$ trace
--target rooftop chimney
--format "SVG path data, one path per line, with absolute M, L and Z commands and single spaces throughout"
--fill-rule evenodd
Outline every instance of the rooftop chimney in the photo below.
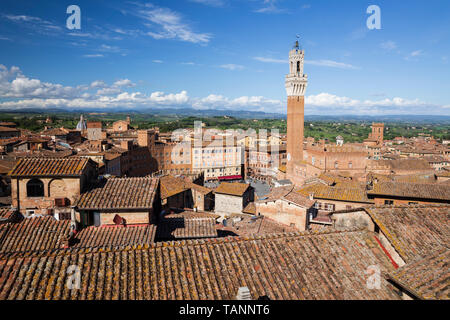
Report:
M 252 300 L 251 298 L 250 289 L 249 291 L 248 287 L 240 287 L 238 290 L 238 292 L 236 298 L 238 300 Z

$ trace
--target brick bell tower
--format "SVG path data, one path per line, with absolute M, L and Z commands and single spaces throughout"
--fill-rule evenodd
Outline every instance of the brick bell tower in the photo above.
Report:
M 287 158 L 286 177 L 296 184 L 301 184 L 304 180 L 306 176 L 306 168 L 303 164 L 303 151 L 304 129 L 304 96 L 308 82 L 307 75 L 303 73 L 304 67 L 304 50 L 299 49 L 299 44 L 297 39 L 294 47 L 289 53 L 289 65 L 290 71 L 285 80 L 285 85 L 288 98 L 287 101 Z

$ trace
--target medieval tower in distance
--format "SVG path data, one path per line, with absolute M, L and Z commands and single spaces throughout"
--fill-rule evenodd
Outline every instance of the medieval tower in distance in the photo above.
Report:
M 289 67 L 290 73 L 286 75 L 285 84 L 287 95 L 287 156 L 286 177 L 296 184 L 302 184 L 306 177 L 306 168 L 303 159 L 304 122 L 304 95 L 308 84 L 307 75 L 303 73 L 304 69 L 304 50 L 300 50 L 298 40 L 295 45 L 289 53 Z

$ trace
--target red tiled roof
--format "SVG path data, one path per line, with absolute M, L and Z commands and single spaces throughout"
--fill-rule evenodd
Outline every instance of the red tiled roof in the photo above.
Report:
M 450 205 L 418 205 L 414 206 L 396 206 L 366 207 L 364 209 L 372 218 L 399 254 L 403 260 L 407 262 L 419 256 L 424 256 L 441 246 L 448 246 L 450 242 Z
M 90 128 L 102 128 L 102 122 L 93 122 L 89 121 L 88 123 L 87 121 L 87 126 L 88 130 Z
M 245 213 L 255 215 L 256 213 L 256 206 L 254 202 L 251 202 L 247 204 L 245 208 L 244 208 L 242 212 Z
M 450 250 L 447 248 L 442 248 L 425 257 L 421 257 L 412 262 L 409 263 L 391 273 L 389 273 L 387 277 L 419 299 L 448 300 L 450 299 L 450 285 L 449 287 L 450 271 L 449 267 L 450 261 Z
M 66 158 L 55 158 L 40 157 L 36 158 L 25 158 L 19 159 L 14 168 L 10 171 L 9 175 L 13 177 L 28 176 L 79 176 L 83 174 L 85 168 L 90 160 L 85 158 L 76 157 Z
M 233 217 L 227 220 L 227 226 L 221 227 L 221 230 L 234 233 L 235 235 L 242 236 L 253 236 L 257 235 L 261 236 L 271 234 L 279 234 L 283 233 L 296 232 L 299 230 L 294 227 L 291 227 L 287 225 L 280 223 L 265 216 L 260 216 L 256 219 L 253 217 L 243 216 L 241 215 L 242 220 L 238 221 L 233 221 Z M 235 217 L 240 217 L 236 215 Z
M 315 204 L 316 200 L 310 200 L 309 198 L 298 192 L 295 192 L 293 186 L 284 186 L 282 187 L 273 188 L 269 194 L 268 194 L 264 200 L 260 200 L 257 202 L 269 202 L 278 200 L 282 199 L 300 206 L 309 208 Z
M 2 208 L 0 206 L 0 220 L 5 219 L 3 220 L 8 220 L 13 216 L 14 212 L 10 207 Z
M 178 213 L 171 213 L 164 216 L 164 218 L 175 218 L 194 219 L 216 219 L 220 217 L 221 216 L 210 212 L 200 211 L 186 210 Z
M 68 131 L 64 129 L 60 128 L 51 128 L 42 132 L 42 135 L 53 136 L 63 136 L 68 134 Z
M 52 217 L 37 217 L 35 218 L 27 218 L 17 223 L 9 223 L 0 225 L 0 251 L 1 255 L 19 253 L 24 253 L 36 251 L 51 250 L 61 247 L 61 240 L 68 235 L 70 230 L 70 221 L 58 221 Z
M 131 178 L 110 178 L 106 179 L 89 191 L 85 193 L 81 194 L 75 205 L 81 210 L 108 209 L 149 209 L 153 207 L 153 204 L 158 187 L 159 179 L 148 177 L 133 177 Z
M 123 226 L 87 227 L 76 234 L 73 240 L 73 244 L 69 247 L 78 248 L 112 247 L 140 245 L 149 244 L 154 242 L 156 230 L 156 225 L 144 225 L 142 226 Z
M 224 194 L 238 196 L 243 196 L 243 195 L 247 190 L 250 186 L 250 185 L 243 183 L 233 183 L 223 182 L 215 189 L 214 193 Z
M 184 180 L 170 175 L 167 175 L 160 178 L 161 199 L 167 199 L 167 198 L 182 192 L 186 191 L 187 189 L 185 186 L 185 182 Z
M 19 130 L 15 128 L 0 126 L 0 132 L 19 132 Z
M 375 265 L 380 267 L 381 272 L 390 272 L 394 267 L 375 240 L 375 234 L 367 231 L 333 233 L 268 235 L 245 238 L 234 237 L 159 243 L 152 245 L 144 245 L 143 248 L 75 250 L 53 254 L 42 254 L 32 259 L 14 258 L 0 260 L 0 300 L 38 299 L 121 300 L 156 299 L 234 300 L 239 287 L 247 286 L 253 299 L 263 296 L 273 300 L 344 299 L 400 299 L 383 277 L 378 290 L 367 288 L 366 277 L 368 267 Z M 79 290 L 70 290 L 64 285 L 67 275 L 65 270 L 77 260 L 82 276 Z
M 442 200 L 450 201 L 450 186 L 439 184 L 408 183 L 394 182 L 380 182 L 374 184 L 373 189 L 368 191 L 368 195 L 373 196 L 390 196 L 421 199 Z
M 308 185 L 300 189 L 298 192 L 307 198 L 311 194 L 313 194 L 314 199 L 324 199 L 342 201 L 348 202 L 367 203 L 373 203 L 373 200 L 367 198 L 367 195 L 365 189 L 361 187 L 357 187 L 352 184 L 346 186 L 344 182 L 336 186 L 331 186 L 325 185 L 321 183 L 315 183 L 317 184 Z
M 188 239 L 208 238 L 217 237 L 217 231 L 215 227 L 216 223 L 216 218 L 188 218 L 184 217 L 180 218 L 177 217 L 167 218 L 167 216 L 158 224 L 156 232 L 156 238 L 158 241 L 163 240 Z

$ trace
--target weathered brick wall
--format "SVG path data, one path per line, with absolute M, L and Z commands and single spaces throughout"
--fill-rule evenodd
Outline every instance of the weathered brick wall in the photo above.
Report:
M 28 179 L 19 179 L 19 193 L 17 193 L 17 179 L 12 179 L 11 184 L 11 189 L 12 205 L 17 208 L 20 204 L 20 212 L 25 213 L 27 209 L 37 208 L 36 213 L 40 213 L 42 214 L 46 213 L 46 209 L 52 209 L 55 203 L 54 202 L 55 198 L 65 198 L 69 199 L 71 204 L 76 200 L 76 197 L 80 195 L 80 178 L 64 178 L 60 179 L 48 178 L 40 178 L 44 185 L 44 197 L 27 197 L 27 183 L 32 179 L 26 178 Z M 16 198 L 18 194 L 19 199 Z

